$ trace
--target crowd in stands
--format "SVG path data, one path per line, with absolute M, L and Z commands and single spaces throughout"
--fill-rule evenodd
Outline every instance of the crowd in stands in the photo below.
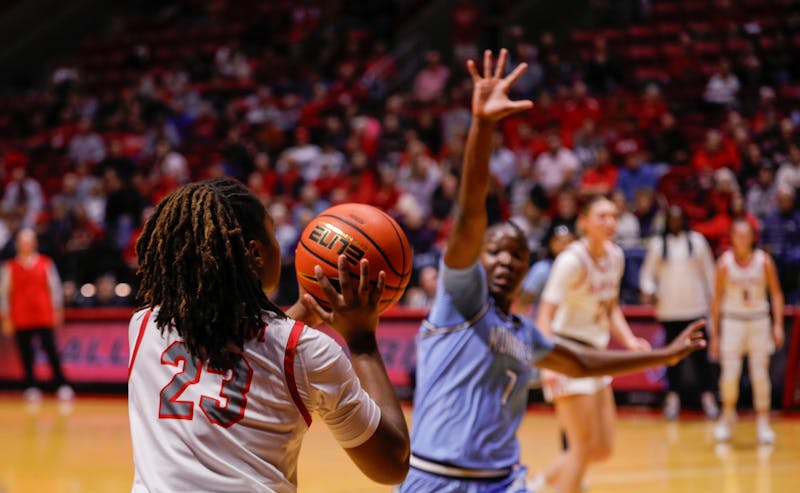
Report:
M 199 2 L 187 0 L 164 4 L 157 12 L 157 28 L 140 35 L 141 24 L 123 22 L 114 34 L 122 43 L 92 37 L 76 61 L 59 64 L 46 87 L 0 102 L 0 143 L 4 189 L 0 222 L 0 259 L 13 256 L 13 236 L 22 227 L 36 227 L 43 251 L 53 256 L 64 280 L 67 303 L 80 306 L 131 304 L 135 293 L 135 240 L 154 203 L 188 180 L 227 175 L 241 179 L 264 202 L 275 222 L 286 270 L 277 301 L 289 304 L 296 295 L 292 259 L 297 237 L 309 220 L 330 205 L 353 201 L 373 204 L 393 214 L 403 227 L 415 252 L 415 279 L 406 300 L 413 306 L 424 306 L 435 286 L 435 266 L 448 233 L 469 118 L 470 83 L 461 61 L 476 54 L 483 15 L 470 1 L 457 2 L 452 14 L 453 50 L 423 54 L 425 63 L 406 90 L 389 91 L 398 64 L 392 55 L 392 12 L 378 9 L 361 16 L 318 2 Z M 513 64 L 526 61 L 530 68 L 515 87 L 514 97 L 534 99 L 535 109 L 504 122 L 495 137 L 488 209 L 492 221 L 512 219 L 525 231 L 534 257 L 545 255 L 546 238 L 560 224 L 574 229 L 581 197 L 593 193 L 610 193 L 622 209 L 618 239 L 628 259 L 623 301 L 638 301 L 638 268 L 647 238 L 663 230 L 666 205 L 681 205 L 695 230 L 705 235 L 717 254 L 726 248 L 730 221 L 744 216 L 757 227 L 762 244 L 775 256 L 789 300 L 797 302 L 800 267 L 800 216 L 796 194 L 800 181 L 800 107 L 791 92 L 800 79 L 800 14 L 750 18 L 737 1 L 715 0 L 704 21 L 661 34 L 660 5 L 682 3 L 655 1 L 647 24 L 620 29 L 599 27 L 562 36 L 510 26 L 505 33 Z M 631 37 L 638 27 L 655 32 L 659 70 L 651 70 L 618 33 Z M 133 292 L 113 288 L 120 283 L 133 285 Z

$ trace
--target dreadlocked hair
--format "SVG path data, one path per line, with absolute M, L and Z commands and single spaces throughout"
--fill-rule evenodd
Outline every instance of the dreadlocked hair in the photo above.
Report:
M 244 343 L 254 338 L 264 325 L 264 311 L 271 311 L 282 317 L 286 315 L 267 298 L 262 289 L 260 276 L 248 247 L 249 240 L 258 240 L 268 245 L 269 238 L 264 226 L 266 209 L 240 182 L 229 179 L 220 178 L 186 185 L 172 193 L 160 202 L 151 218 L 147 221 L 136 245 L 140 266 L 138 272 L 141 279 L 138 297 L 144 307 L 159 307 L 156 322 L 159 330 L 175 330 L 182 338 L 193 356 L 217 368 L 230 369 L 240 358 Z

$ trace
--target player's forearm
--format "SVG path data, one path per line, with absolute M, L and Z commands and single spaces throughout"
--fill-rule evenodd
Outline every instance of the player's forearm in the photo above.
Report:
M 714 301 L 712 304 L 710 311 L 710 325 L 708 328 L 708 335 L 710 339 L 714 340 L 718 338 L 720 333 L 720 308 L 718 302 Z
M 458 200 L 455 216 L 453 231 L 449 238 L 444 260 L 447 265 L 454 268 L 465 268 L 474 263 L 479 257 L 484 234 L 488 223 L 485 202 L 488 191 L 489 169 L 493 123 L 474 118 L 468 135 L 462 170 L 462 174 Z
M 381 420 L 389 426 L 383 429 L 385 440 L 385 450 L 398 461 L 407 461 L 410 453 L 410 443 L 408 431 L 404 416 L 394 389 L 388 377 L 382 357 L 379 351 L 374 334 L 366 334 L 357 341 L 350 341 L 348 345 L 350 352 L 352 365 L 364 389 L 381 409 Z
M 650 351 L 608 350 L 599 350 L 582 347 L 573 347 L 572 349 L 576 356 L 580 366 L 580 374 L 575 376 L 591 376 L 614 375 L 636 372 L 658 366 L 666 365 L 675 357 L 668 349 L 662 348 Z
M 784 323 L 784 311 L 785 301 L 782 293 L 779 291 L 771 295 L 771 304 L 773 320 L 773 324 L 783 327 Z
M 619 343 L 629 349 L 635 344 L 636 338 L 619 307 L 618 307 L 612 311 L 610 319 L 610 330 L 612 338 Z
M 481 215 L 485 216 L 485 199 L 488 193 L 488 187 L 490 175 L 489 167 L 492 145 L 492 136 L 495 124 L 490 121 L 473 117 L 473 121 L 470 127 L 465 148 L 462 171 L 462 178 L 458 201 L 460 209 L 469 216 Z

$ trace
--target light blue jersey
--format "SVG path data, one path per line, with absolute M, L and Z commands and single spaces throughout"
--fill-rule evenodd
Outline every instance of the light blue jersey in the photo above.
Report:
M 529 319 L 507 316 L 497 309 L 488 294 L 484 269 L 479 262 L 464 270 L 449 269 L 442 261 L 436 296 L 428 318 L 422 325 L 418 339 L 417 377 L 412 424 L 412 454 L 423 459 L 466 469 L 494 470 L 514 467 L 519 463 L 520 453 L 516 433 L 527 406 L 528 385 L 532 365 L 551 351 L 553 344 L 540 333 Z M 399 490 L 405 492 L 435 491 L 420 486 L 420 478 L 428 475 L 412 468 L 409 477 Z

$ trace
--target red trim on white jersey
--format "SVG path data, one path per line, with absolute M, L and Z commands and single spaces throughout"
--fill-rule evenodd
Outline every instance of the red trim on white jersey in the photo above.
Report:
M 131 360 L 130 361 L 128 370 L 127 379 L 130 380 L 130 378 L 135 360 L 141 343 L 143 338 L 145 328 L 149 320 L 150 316 L 152 312 L 152 309 L 148 309 L 145 313 L 138 333 L 136 342 L 132 352 Z
M 299 395 L 295 379 L 294 368 L 294 362 L 297 344 L 304 327 L 302 322 L 296 321 L 292 329 L 286 345 L 284 361 L 284 372 L 287 385 L 291 396 L 296 406 L 300 412 L 309 427 L 312 422 L 311 416 Z

